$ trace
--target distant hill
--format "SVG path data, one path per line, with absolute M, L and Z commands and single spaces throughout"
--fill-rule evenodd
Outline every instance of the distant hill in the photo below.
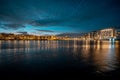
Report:
M 81 33 L 62 33 L 55 36 L 62 37 L 66 37 L 64 36 L 71 37 L 79 37 L 83 34 Z

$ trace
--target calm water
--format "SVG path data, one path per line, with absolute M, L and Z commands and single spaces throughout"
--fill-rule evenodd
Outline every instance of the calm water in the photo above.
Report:
M 3 74 L 25 74 L 34 75 L 32 74 L 42 75 L 57 74 L 59 75 L 65 73 L 63 74 L 67 74 L 74 75 L 72 74 L 87 75 L 100 75 L 104 76 L 118 75 L 120 74 L 120 43 L 118 42 L 111 42 L 107 41 L 99 42 L 80 41 L 74 40 L 76 41 L 0 41 L 0 72 Z

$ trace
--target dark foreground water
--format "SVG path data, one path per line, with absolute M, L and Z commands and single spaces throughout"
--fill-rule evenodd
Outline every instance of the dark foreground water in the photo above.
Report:
M 80 41 L 74 40 L 76 41 L 0 41 L 0 76 L 25 76 L 31 77 L 32 76 L 39 76 L 39 78 L 43 76 L 59 77 L 63 77 L 64 76 L 70 78 L 70 77 L 79 78 L 89 78 L 110 77 L 114 79 L 117 78 L 119 78 L 120 74 L 120 45 L 119 41 L 114 42 L 104 41 L 100 42 L 88 41 Z

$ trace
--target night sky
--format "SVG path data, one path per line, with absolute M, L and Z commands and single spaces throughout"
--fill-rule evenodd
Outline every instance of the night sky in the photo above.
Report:
M 68 33 L 76 33 L 87 32 L 96 30 L 109 27 L 116 26 L 120 26 L 120 0 L 0 0 L 0 32 L 5 32 L 12 33 L 10 32 L 18 33 L 16 32 L 24 33 L 26 32 L 32 34 L 39 34 L 43 35 L 49 34 Z

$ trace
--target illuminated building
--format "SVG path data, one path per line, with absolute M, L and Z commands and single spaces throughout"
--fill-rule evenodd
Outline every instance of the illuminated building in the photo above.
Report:
M 120 38 L 119 34 L 120 36 L 120 32 L 116 32 L 118 31 L 114 28 L 105 28 L 107 29 L 103 29 L 95 31 L 88 33 L 83 33 L 85 34 L 81 36 L 81 40 L 110 40 L 117 39 L 119 37 Z
M 106 29 L 100 30 L 100 39 L 105 39 L 116 38 L 116 30 L 113 28 L 110 28 Z

